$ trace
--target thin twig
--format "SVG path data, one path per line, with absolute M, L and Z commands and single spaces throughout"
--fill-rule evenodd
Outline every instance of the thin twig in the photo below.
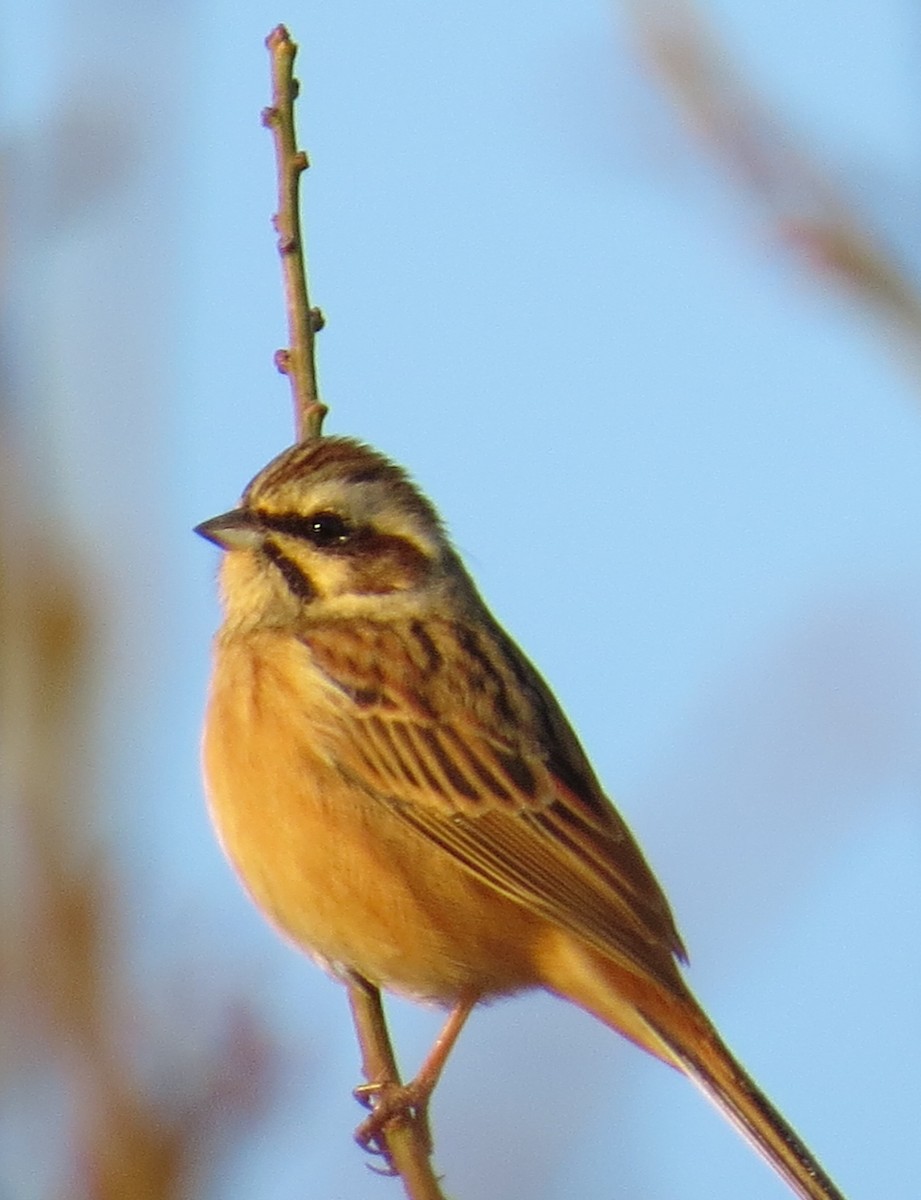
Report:
M 315 358 L 315 335 L 324 324 L 321 310 L 310 307 L 307 286 L 300 218 L 299 197 L 300 177 L 309 165 L 306 153 L 297 147 L 293 104 L 298 94 L 298 84 L 292 75 L 297 48 L 283 25 L 279 25 L 265 39 L 271 57 L 272 104 L 262 112 L 263 122 L 273 133 L 277 172 L 278 208 L 272 221 L 278 236 L 278 249 L 281 260 L 289 331 L 289 347 L 276 353 L 275 360 L 278 370 L 287 375 L 291 386 L 297 440 L 305 440 L 320 436 L 326 408 L 319 400 Z
M 299 180 L 308 163 L 306 154 L 297 148 L 294 114 L 298 85 L 292 74 L 297 47 L 281 24 L 266 37 L 272 68 L 272 105 L 263 112 L 263 123 L 272 131 L 275 145 L 278 188 L 278 210 L 273 219 L 282 266 L 291 347 L 276 353 L 276 366 L 290 378 L 297 440 L 305 440 L 321 436 L 326 407 L 319 400 L 314 349 L 315 335 L 323 325 L 321 310 L 309 307 L 299 209 Z M 377 1139 L 389 1170 L 401 1177 L 408 1200 L 445 1200 L 431 1165 L 431 1149 L 422 1123 L 402 1114 L 389 1120 Z M 370 1083 L 399 1086 L 401 1082 L 378 989 L 357 976 L 348 983 L 349 998 L 360 1048 L 365 1079 Z
M 407 1116 L 400 1115 L 388 1122 L 379 1138 L 383 1155 L 392 1173 L 401 1176 L 408 1200 L 444 1200 L 444 1195 L 432 1167 L 429 1146 L 422 1126 Z M 356 975 L 348 983 L 349 999 L 362 1057 L 363 1073 L 367 1081 L 400 1086 L 400 1077 L 386 1022 L 379 989 Z

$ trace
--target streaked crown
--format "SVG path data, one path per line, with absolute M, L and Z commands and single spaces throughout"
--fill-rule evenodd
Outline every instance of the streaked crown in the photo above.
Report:
M 357 440 L 343 437 L 324 437 L 294 445 L 279 455 L 257 474 L 244 491 L 242 506 L 271 513 L 302 511 L 306 504 L 320 504 L 328 500 L 330 504 L 348 507 L 355 517 L 401 516 L 404 524 L 428 540 L 433 532 L 443 536 L 441 521 L 434 507 L 410 479 L 406 471 L 376 450 Z

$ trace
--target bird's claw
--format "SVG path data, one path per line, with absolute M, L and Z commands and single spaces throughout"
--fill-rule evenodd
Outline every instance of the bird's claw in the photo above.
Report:
M 352 1093 L 355 1100 L 365 1108 L 369 1110 L 373 1110 L 375 1102 L 375 1098 L 384 1090 L 391 1085 L 385 1082 L 366 1082 L 355 1087 Z
M 399 1120 L 414 1122 L 420 1130 L 427 1154 L 432 1152 L 432 1141 L 428 1117 L 429 1091 L 412 1082 L 404 1085 L 387 1081 L 362 1084 L 354 1089 L 353 1094 L 360 1104 L 370 1110 L 370 1115 L 355 1129 L 355 1139 L 365 1152 L 383 1157 L 387 1162 L 387 1168 L 370 1167 L 377 1173 L 389 1175 L 395 1174 L 386 1143 L 385 1129 L 391 1122 Z

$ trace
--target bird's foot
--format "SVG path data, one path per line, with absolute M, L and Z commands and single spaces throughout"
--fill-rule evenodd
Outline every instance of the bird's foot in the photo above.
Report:
M 431 1154 L 433 1146 L 428 1114 L 428 1105 L 432 1089 L 427 1080 L 414 1079 L 405 1085 L 387 1081 L 365 1083 L 355 1088 L 353 1094 L 362 1105 L 370 1110 L 370 1114 L 355 1130 L 355 1139 L 365 1152 L 383 1157 L 388 1162 L 384 1174 L 394 1174 L 386 1141 L 387 1126 L 400 1121 L 412 1122 L 416 1126 L 427 1154 Z

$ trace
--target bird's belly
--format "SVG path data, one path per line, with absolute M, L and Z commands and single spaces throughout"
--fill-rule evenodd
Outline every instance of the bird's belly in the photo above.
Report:
M 203 759 L 210 811 L 220 842 L 256 904 L 282 932 L 336 975 L 354 970 L 372 982 L 414 997 L 449 1004 L 466 995 L 495 996 L 535 985 L 531 948 L 538 931 L 534 915 L 481 883 L 446 852 L 405 823 L 385 802 L 363 794 L 311 749 L 302 707 L 294 707 L 280 688 L 258 687 L 222 686 L 218 676 L 213 687 L 205 729 Z

